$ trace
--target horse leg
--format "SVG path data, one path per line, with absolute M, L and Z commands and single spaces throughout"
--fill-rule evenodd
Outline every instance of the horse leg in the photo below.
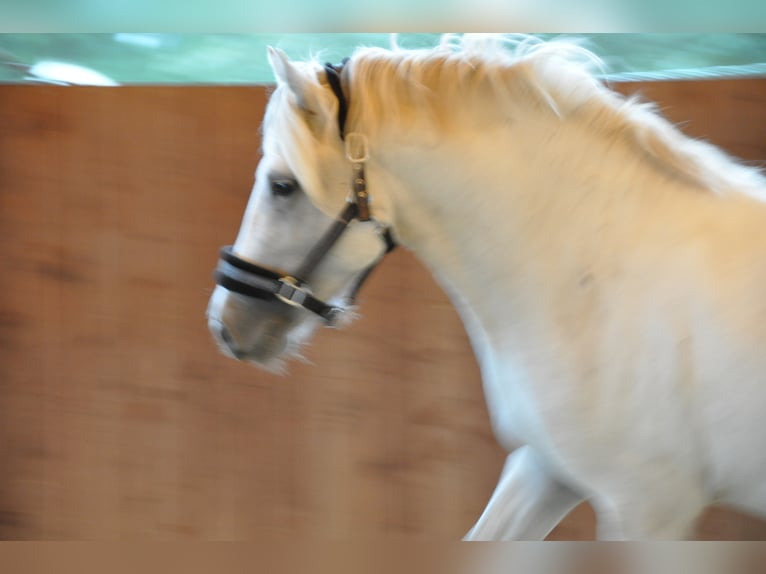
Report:
M 535 453 L 529 446 L 524 446 L 511 453 L 508 457 L 499 481 L 484 511 L 476 524 L 465 536 L 463 540 L 541 540 L 578 504 L 582 501 L 583 497 L 555 479 L 539 462 Z

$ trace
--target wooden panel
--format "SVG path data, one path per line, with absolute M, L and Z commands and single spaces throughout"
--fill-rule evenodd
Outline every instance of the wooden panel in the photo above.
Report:
M 400 535 L 457 539 L 472 525 L 494 486 L 505 456 L 491 434 L 475 361 L 455 311 L 412 255 L 398 251 L 376 272 L 362 296 L 363 318 L 345 332 L 323 331 L 308 353 L 315 365 L 295 365 L 289 378 L 271 376 L 220 356 L 209 339 L 204 318 L 218 246 L 233 240 L 246 202 L 257 158 L 258 131 L 265 99 L 264 88 L 65 88 L 0 86 L 0 225 L 3 230 L 0 323 L 0 539 L 240 539 L 278 532 L 328 537 Z M 707 136 L 752 160 L 766 157 L 762 133 L 766 82 L 760 81 L 641 85 L 646 94 L 659 97 L 673 120 L 691 119 L 689 132 Z M 765 525 L 727 512 L 713 512 L 701 530 L 701 537 L 766 538 Z M 586 539 L 593 536 L 593 513 L 584 504 L 553 533 L 552 539 Z

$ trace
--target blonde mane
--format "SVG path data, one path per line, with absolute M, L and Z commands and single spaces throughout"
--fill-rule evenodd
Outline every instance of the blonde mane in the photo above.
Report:
M 640 102 L 637 97 L 627 98 L 609 89 L 593 72 L 604 70 L 601 60 L 575 40 L 567 39 L 544 41 L 532 36 L 482 35 L 446 35 L 435 49 L 361 48 L 355 51 L 348 67 L 352 99 L 364 104 L 352 107 L 350 122 L 372 135 L 383 126 L 404 125 L 414 128 L 425 125 L 444 131 L 461 118 L 469 116 L 473 125 L 481 126 L 483 122 L 513 122 L 514 115 L 532 110 L 553 115 L 562 120 L 577 117 L 594 130 L 629 141 L 653 164 L 668 175 L 698 187 L 722 193 L 735 189 L 754 195 L 762 195 L 766 180 L 757 169 L 740 164 L 711 144 L 688 137 L 659 114 L 654 105 Z

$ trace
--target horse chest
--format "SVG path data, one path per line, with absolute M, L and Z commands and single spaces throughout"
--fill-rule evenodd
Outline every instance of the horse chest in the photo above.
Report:
M 695 443 L 689 435 L 691 431 L 683 414 L 683 405 L 671 397 L 661 397 L 652 381 L 638 382 L 629 389 L 618 380 L 608 381 L 577 376 L 565 361 L 550 357 L 548 363 L 534 362 L 523 367 L 499 361 L 485 367 L 483 381 L 488 408 L 496 440 L 509 451 L 527 444 L 536 450 L 559 475 L 571 484 L 590 485 L 618 479 L 623 472 L 615 461 L 629 453 L 631 459 L 647 461 L 674 459 L 680 464 L 697 466 Z
M 493 430 L 498 441 L 505 449 L 510 450 L 526 444 L 533 445 L 540 449 L 550 442 L 551 434 L 570 433 L 573 429 L 564 429 L 565 422 L 563 416 L 541 417 L 541 412 L 565 414 L 566 404 L 542 389 L 547 386 L 542 372 L 537 384 L 533 373 L 496 361 L 490 366 L 483 369 L 483 387 Z

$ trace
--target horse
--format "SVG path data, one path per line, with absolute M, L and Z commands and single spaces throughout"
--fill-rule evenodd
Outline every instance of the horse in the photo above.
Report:
M 762 443 L 766 407 L 766 179 L 760 171 L 704 141 L 689 138 L 647 102 L 615 93 L 599 73 L 601 60 L 584 45 L 566 39 L 540 40 L 526 36 L 448 35 L 433 49 L 357 48 L 342 65 L 290 60 L 281 49 L 267 49 L 276 84 L 267 104 L 262 129 L 262 156 L 236 241 L 222 250 L 206 315 L 210 332 L 224 354 L 279 372 L 321 326 L 346 326 L 355 314 L 355 295 L 369 273 L 395 245 L 412 251 L 434 276 L 459 313 L 478 363 L 494 437 L 509 453 L 496 487 L 465 540 L 542 540 L 576 505 L 588 500 L 596 513 L 599 540 L 686 539 L 705 508 L 716 503 L 766 517 L 766 450 Z

